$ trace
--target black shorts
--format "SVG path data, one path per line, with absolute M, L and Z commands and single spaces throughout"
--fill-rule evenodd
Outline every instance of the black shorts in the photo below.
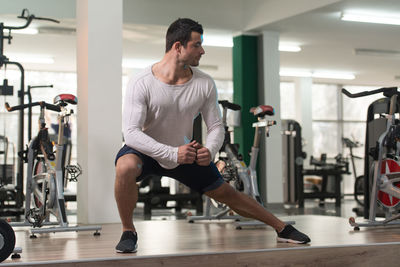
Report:
M 166 169 L 160 166 L 158 162 L 152 158 L 126 145 L 124 145 L 119 151 L 115 160 L 115 165 L 120 157 L 126 154 L 136 154 L 141 158 L 143 165 L 141 174 L 136 181 L 138 182 L 143 180 L 150 175 L 155 175 L 166 176 L 175 179 L 192 189 L 202 194 L 205 192 L 215 189 L 222 185 L 224 181 L 220 173 L 214 163 L 212 161 L 209 166 L 200 166 L 195 163 L 191 164 L 183 164 L 171 169 Z

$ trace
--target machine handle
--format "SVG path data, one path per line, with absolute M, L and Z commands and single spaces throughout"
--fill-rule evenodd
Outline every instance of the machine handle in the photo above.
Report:
M 381 88 L 369 91 L 365 91 L 353 94 L 344 88 L 342 88 L 342 93 L 351 98 L 356 98 L 371 95 L 380 93 L 384 92 L 385 96 L 390 96 L 391 93 L 392 94 L 398 93 L 397 91 L 397 87 L 383 87 L 385 88 Z M 387 95 L 388 93 L 389 95 Z
M 226 100 L 221 100 L 217 102 L 222 105 L 225 109 L 226 108 L 233 110 L 241 110 L 241 106 L 237 104 L 232 103 Z
M 61 107 L 59 106 L 50 104 L 43 101 L 39 101 L 41 102 L 34 102 L 29 104 L 19 105 L 11 107 L 8 102 L 5 103 L 5 107 L 9 113 L 10 112 L 17 110 L 21 110 L 29 107 L 40 106 L 53 111 L 59 112 L 61 111 Z

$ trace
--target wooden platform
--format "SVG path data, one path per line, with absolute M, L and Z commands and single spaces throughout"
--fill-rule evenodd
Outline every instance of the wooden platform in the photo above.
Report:
M 236 230 L 233 223 L 229 221 L 215 223 L 203 222 L 188 223 L 184 220 L 164 221 L 142 221 L 135 223 L 139 236 L 139 248 L 137 253 L 131 254 L 124 254 L 116 253 L 114 248 L 120 237 L 121 224 L 104 224 L 100 236 L 95 236 L 90 232 L 73 232 L 61 233 L 41 234 L 35 239 L 30 239 L 28 229 L 15 229 L 17 238 L 17 246 L 22 247 L 23 251 L 19 260 L 8 259 L 0 265 L 8 266 L 139 266 L 267 266 L 399 266 L 397 257 L 400 250 L 400 227 L 372 228 L 368 229 L 364 228 L 356 233 L 348 224 L 347 219 L 333 216 L 302 215 L 298 216 L 282 217 L 283 220 L 296 220 L 296 227 L 309 235 L 312 241 L 310 245 L 296 245 L 276 242 L 276 233 L 272 228 L 267 227 Z

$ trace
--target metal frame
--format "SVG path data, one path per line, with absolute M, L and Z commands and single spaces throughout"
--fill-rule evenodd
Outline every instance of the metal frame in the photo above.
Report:
M 33 147 L 38 140 L 38 136 L 33 139 L 29 144 L 27 157 L 28 161 L 26 185 L 25 214 L 25 222 L 10 224 L 13 226 L 32 226 L 32 223 L 37 227 L 52 225 L 60 225 L 56 227 L 36 229 L 31 229 L 31 237 L 35 237 L 34 233 L 66 232 L 64 231 L 95 231 L 94 235 L 99 235 L 98 231 L 101 230 L 101 226 L 69 226 L 65 209 L 64 188 L 64 180 L 62 159 L 64 146 L 64 138 L 63 133 L 65 118 L 71 115 L 73 111 L 66 108 L 66 102 L 54 106 L 44 102 L 36 102 L 30 104 L 14 107 L 7 107 L 9 111 L 40 105 L 41 109 L 39 118 L 40 124 L 45 130 L 44 112 L 46 107 L 51 110 L 55 111 L 59 111 L 58 120 L 59 129 L 58 134 L 58 139 L 54 160 L 48 157 L 42 145 L 38 146 L 41 148 Z M 40 216 L 39 222 L 33 222 L 28 219 L 30 215 L 33 195 L 40 199 L 42 205 L 35 210 L 35 215 Z M 44 159 L 46 170 L 42 173 L 34 174 L 35 161 L 38 161 L 39 150 L 41 150 Z M 50 222 L 50 214 L 52 214 L 57 218 L 57 222 Z M 42 185 L 40 189 L 37 185 L 36 180 L 42 180 Z
M 360 230 L 360 227 L 371 227 L 391 225 L 400 225 L 400 213 L 392 216 L 392 212 L 398 209 L 400 202 L 392 207 L 384 207 L 385 216 L 385 220 L 376 220 L 376 216 L 378 205 L 378 192 L 381 191 L 400 200 L 400 188 L 399 188 L 393 184 L 400 181 L 400 172 L 388 173 L 381 173 L 382 165 L 386 151 L 385 144 L 388 140 L 389 135 L 396 123 L 395 118 L 395 113 L 398 108 L 398 97 L 399 93 L 396 87 L 392 87 L 390 88 L 381 88 L 376 90 L 354 94 L 349 93 L 346 89 L 342 89 L 343 93 L 350 97 L 359 97 L 383 92 L 386 97 L 390 99 L 390 105 L 386 116 L 387 122 L 386 127 L 386 131 L 381 134 L 377 142 L 376 152 L 378 156 L 374 156 L 374 166 L 373 181 L 371 193 L 367 195 L 369 198 L 365 199 L 365 204 L 369 204 L 369 206 L 365 205 L 366 209 L 368 207 L 368 220 L 360 223 L 356 222 L 354 217 L 350 217 L 349 220 L 350 225 L 356 230 Z M 369 192 L 369 184 L 366 183 L 365 191 Z M 369 181 L 369 176 L 365 175 L 365 181 Z
M 259 193 L 256 169 L 257 157 L 258 157 L 260 140 L 262 135 L 262 128 L 265 128 L 265 135 L 269 136 L 269 127 L 274 125 L 277 123 L 272 120 L 266 120 L 264 116 L 258 118 L 258 122 L 253 123 L 252 126 L 255 130 L 253 145 L 251 151 L 250 163 L 248 167 L 238 154 L 233 144 L 230 143 L 230 133 L 228 132 L 228 128 L 226 120 L 227 109 L 239 110 L 240 106 L 224 101 L 220 102 L 223 107 L 223 121 L 225 129 L 225 140 L 220 152 L 224 152 L 227 156 L 223 158 L 229 162 L 229 166 L 233 166 L 237 172 L 237 177 L 243 184 L 243 192 L 256 200 L 260 205 L 265 206 Z M 208 197 L 206 197 L 205 210 L 205 214 L 201 216 L 188 216 L 187 218 L 188 222 L 193 223 L 194 221 L 205 220 L 213 221 L 214 220 L 231 219 L 236 221 L 235 223 L 236 229 L 242 229 L 242 227 L 255 226 L 259 226 L 266 225 L 262 222 L 258 221 L 249 220 L 242 221 L 243 217 L 239 215 L 226 215 L 232 210 L 227 206 L 222 205 L 221 211 L 215 214 L 211 214 L 212 200 Z M 292 221 L 285 223 L 294 224 L 294 222 Z

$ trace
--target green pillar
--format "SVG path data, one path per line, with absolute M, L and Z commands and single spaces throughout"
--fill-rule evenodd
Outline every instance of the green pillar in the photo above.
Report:
M 258 36 L 250 36 L 242 35 L 233 38 L 233 102 L 242 106 L 241 115 L 241 123 L 240 127 L 235 127 L 234 132 L 234 142 L 240 145 L 239 151 L 244 157 L 245 164 L 249 164 L 250 159 L 249 152 L 253 144 L 254 132 L 254 128 L 252 128 L 252 123 L 256 121 L 255 117 L 249 112 L 250 108 L 258 105 Z

